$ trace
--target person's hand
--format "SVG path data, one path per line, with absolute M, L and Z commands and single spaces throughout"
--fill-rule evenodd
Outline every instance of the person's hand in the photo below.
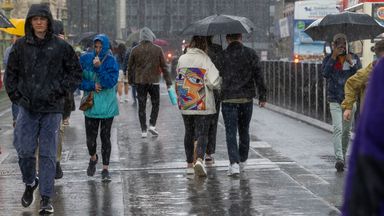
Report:
M 351 65 L 353 65 L 352 55 L 351 54 L 347 54 L 346 57 L 346 61 Z
M 62 39 L 65 40 L 65 36 L 62 34 L 58 34 L 57 36 Z
M 346 50 L 344 46 L 337 46 L 339 47 L 335 47 L 332 53 L 332 58 L 335 59 L 340 55 L 344 54 Z
M 102 90 L 102 86 L 98 83 L 95 83 L 95 90 L 96 92 L 100 92 Z
M 346 109 L 343 114 L 343 117 L 345 121 L 349 121 L 351 119 L 352 111 L 353 110 L 347 109 Z
M 95 67 L 99 67 L 101 64 L 100 60 L 98 56 L 97 56 L 93 59 L 93 63 Z
M 259 101 L 258 105 L 260 105 L 258 106 L 262 108 L 266 106 L 266 102 L 264 101 Z

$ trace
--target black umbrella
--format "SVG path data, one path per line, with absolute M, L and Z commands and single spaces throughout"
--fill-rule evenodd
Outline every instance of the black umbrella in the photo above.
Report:
M 373 39 L 378 35 L 384 32 L 384 27 L 379 24 L 370 16 L 366 14 L 350 12 L 345 12 L 338 14 L 331 14 L 327 15 L 323 18 L 315 21 L 310 26 L 306 28 L 304 32 L 308 34 L 313 40 L 326 41 L 332 41 L 334 35 L 341 33 L 346 35 L 348 41 L 352 41 L 368 39 Z
M 0 12 L 0 28 L 15 28 L 15 27 L 11 22 L 4 14 Z
M 184 29 L 182 33 L 184 35 L 194 35 L 203 36 L 218 35 L 225 34 L 244 33 L 248 33 L 252 32 L 254 28 L 254 24 L 248 18 L 244 17 L 228 15 L 213 15 L 200 20 L 196 21 Z
M 85 45 L 86 44 L 93 43 L 93 38 L 99 33 L 93 32 L 83 32 L 85 33 L 81 33 L 77 38 L 75 42 L 77 44 L 81 44 Z

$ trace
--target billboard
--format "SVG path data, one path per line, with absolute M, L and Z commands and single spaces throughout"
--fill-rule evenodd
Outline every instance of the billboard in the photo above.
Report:
M 305 28 L 309 26 L 312 22 L 329 14 L 339 13 L 336 0 L 327 0 L 317 1 L 310 0 L 308 1 L 303 1 L 295 2 L 294 23 L 294 30 L 292 59 L 298 59 L 301 61 L 321 61 L 324 56 L 324 42 L 320 41 L 314 41 L 304 32 Z

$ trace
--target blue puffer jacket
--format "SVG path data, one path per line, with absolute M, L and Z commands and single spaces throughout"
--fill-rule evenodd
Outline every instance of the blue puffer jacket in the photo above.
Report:
M 341 104 L 344 99 L 344 87 L 345 83 L 349 77 L 353 75 L 362 67 L 361 62 L 359 58 L 356 54 L 352 54 L 352 58 L 355 63 L 353 67 L 349 67 L 349 63 L 345 62 L 346 66 L 348 69 L 344 69 L 342 64 L 340 69 L 336 65 L 337 61 L 331 58 L 331 55 L 326 56 L 323 61 L 322 66 L 322 72 L 327 81 L 327 102 L 335 102 Z
M 94 103 L 93 107 L 85 111 L 84 114 L 86 117 L 103 119 L 107 118 L 111 118 L 118 115 L 119 112 L 116 94 L 116 86 L 118 78 L 119 68 L 115 58 L 113 56 L 110 51 L 109 40 L 107 36 L 103 34 L 98 34 L 94 39 L 94 44 L 98 39 L 102 44 L 102 49 L 99 55 L 99 58 L 102 63 L 100 67 L 96 68 L 93 64 L 93 60 L 97 54 L 94 52 L 89 52 L 85 54 L 80 57 L 80 63 L 82 67 L 83 71 L 83 79 L 80 88 L 82 90 L 84 90 L 84 96 L 88 95 L 90 91 L 95 91 L 95 83 L 99 83 L 102 87 L 102 89 L 99 93 L 94 92 Z

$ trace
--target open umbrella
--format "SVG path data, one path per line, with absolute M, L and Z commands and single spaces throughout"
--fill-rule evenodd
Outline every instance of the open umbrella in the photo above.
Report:
M 193 23 L 184 29 L 182 33 L 184 35 L 193 35 L 204 36 L 217 35 L 226 34 L 245 33 L 249 33 L 253 31 L 255 27 L 252 21 L 245 17 L 236 16 L 228 15 L 213 15 L 197 21 Z
M 168 46 L 169 45 L 168 41 L 167 41 L 163 39 L 155 39 L 153 43 L 159 46 Z
M 91 42 L 92 44 L 93 40 L 93 38 L 99 33 L 93 32 L 85 32 L 81 34 L 77 37 L 77 38 L 75 42 L 77 44 L 87 44 Z
M 341 33 L 346 34 L 348 41 L 352 41 L 368 39 L 373 39 L 378 35 L 384 32 L 384 27 L 379 24 L 370 16 L 366 14 L 350 12 L 343 12 L 339 14 L 331 14 L 327 15 L 323 18 L 315 21 L 303 31 L 310 36 L 313 40 L 326 41 L 332 41 L 334 35 Z
M 11 22 L 4 14 L 0 12 L 0 28 L 5 28 L 14 27 L 14 26 Z
M 0 30 L 9 34 L 12 35 L 20 36 L 21 37 L 25 35 L 25 31 L 24 29 L 25 23 L 25 19 L 13 19 L 11 18 L 10 20 L 14 27 L 4 28 L 0 28 Z

